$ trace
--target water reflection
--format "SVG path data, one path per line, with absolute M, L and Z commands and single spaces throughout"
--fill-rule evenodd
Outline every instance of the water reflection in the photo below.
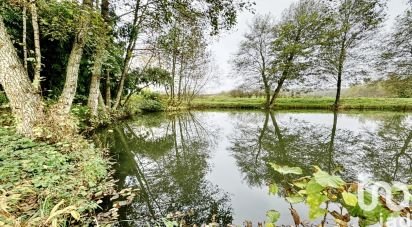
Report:
M 216 186 L 206 180 L 205 176 L 210 168 L 207 161 L 210 156 L 207 148 L 213 145 L 214 138 L 213 133 L 206 128 L 204 122 L 199 122 L 193 114 L 178 115 L 167 118 L 161 115 L 140 117 L 135 121 L 125 123 L 113 128 L 111 134 L 105 133 L 100 134 L 100 142 L 108 145 L 117 157 L 116 176 L 120 189 L 126 187 L 139 187 L 141 192 L 137 201 L 128 207 L 121 208 L 121 226 L 138 226 L 159 224 L 168 214 L 177 212 L 188 215 L 183 218 L 186 223 L 195 224 L 209 223 L 212 219 L 221 224 L 226 225 L 232 222 L 232 214 L 229 197 Z
M 411 183 L 412 151 L 412 120 L 409 114 L 383 113 L 285 113 L 263 112 L 195 112 L 181 115 L 147 115 L 116 126 L 98 136 L 100 143 L 109 147 L 116 156 L 118 184 L 120 188 L 132 186 L 140 187 L 142 193 L 136 202 L 122 210 L 121 219 L 130 221 L 122 222 L 122 226 L 141 226 L 145 224 L 159 223 L 169 213 L 178 211 L 192 213 L 184 219 L 189 224 L 198 224 L 211 222 L 213 215 L 219 223 L 225 225 L 234 221 L 237 225 L 249 219 L 255 223 L 264 221 L 266 209 L 276 209 L 282 212 L 280 224 L 294 224 L 289 211 L 290 204 L 282 197 L 288 189 L 283 187 L 279 199 L 267 194 L 267 184 L 274 181 L 287 183 L 288 179 L 273 171 L 269 163 L 300 167 L 307 176 L 312 172 L 312 166 L 316 165 L 330 173 L 338 173 L 345 181 L 357 181 L 367 179 L 404 182 Z M 303 219 L 307 219 L 307 208 L 302 204 L 294 206 Z M 333 218 L 326 216 L 324 222 Z

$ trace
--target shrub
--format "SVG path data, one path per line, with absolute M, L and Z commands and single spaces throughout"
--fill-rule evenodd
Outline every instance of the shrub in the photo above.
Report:
M 152 92 L 149 90 L 143 90 L 140 95 L 142 99 L 138 105 L 139 109 L 144 112 L 159 112 L 164 110 L 164 107 L 160 100 L 160 94 L 158 93 Z
M 164 110 L 164 108 L 161 102 L 157 100 L 145 99 L 140 103 L 139 108 L 144 112 L 159 112 Z

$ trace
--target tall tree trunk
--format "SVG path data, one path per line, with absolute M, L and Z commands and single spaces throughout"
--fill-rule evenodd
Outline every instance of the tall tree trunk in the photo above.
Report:
M 104 113 L 107 113 L 107 111 L 103 97 L 100 91 L 99 90 L 98 104 Z
M 78 78 L 80 63 L 83 53 L 83 49 L 85 44 L 83 32 L 80 32 L 74 43 L 70 54 L 68 63 L 66 71 L 66 79 L 63 91 L 54 109 L 58 115 L 64 116 L 69 114 L 76 92 L 77 86 Z
M 265 104 L 265 109 L 269 109 L 270 107 L 271 91 L 269 83 L 267 80 L 266 76 L 263 73 L 262 76 L 264 87 L 265 95 L 266 99 Z
M 335 100 L 334 104 L 334 108 L 335 110 L 339 109 L 340 102 L 341 90 L 342 76 L 342 72 L 338 72 L 337 81 L 337 87 Z
M 87 32 L 89 28 L 89 21 L 88 12 L 85 12 L 83 16 L 86 19 L 82 19 L 80 29 L 76 35 L 71 52 L 69 57 L 68 64 L 66 70 L 66 79 L 63 91 L 58 101 L 52 108 L 52 114 L 55 114 L 57 116 L 63 117 L 67 116 L 70 112 L 71 107 L 76 93 L 80 64 L 83 53 L 83 50 L 86 42 L 86 38 Z M 90 9 L 92 5 L 92 1 L 88 0 L 84 0 L 82 4 Z
M 282 75 L 278 82 L 277 86 L 272 97 L 270 102 L 270 106 L 273 107 L 278 96 L 286 79 L 288 78 L 289 72 L 289 68 L 292 63 L 295 56 L 293 55 L 295 54 L 290 54 L 286 62 L 286 66 L 282 73 Z M 299 33 L 295 41 L 298 42 L 299 38 Z
M 175 84 L 176 68 L 176 55 L 174 51 L 173 50 L 172 63 L 172 69 L 171 73 L 172 71 L 171 87 L 171 96 L 172 104 L 173 106 L 175 95 Z
M 24 2 L 23 5 L 23 33 L 22 37 L 23 51 L 23 59 L 24 67 L 27 73 L 28 68 L 27 61 L 28 56 L 27 51 L 27 9 L 26 2 Z
M 94 61 L 95 61 L 92 68 L 92 74 L 90 87 L 89 91 L 88 102 L 88 107 L 90 108 L 92 116 L 97 116 L 98 112 L 98 102 L 100 91 L 100 82 L 102 66 L 104 54 L 103 45 L 102 47 L 98 47 L 98 49 L 96 52 Z
M 182 87 L 183 73 L 184 69 L 183 71 L 184 65 L 183 59 L 183 55 L 182 53 L 180 60 L 179 78 L 178 87 L 178 101 L 180 102 L 182 94 Z
M 136 8 L 135 8 L 132 31 L 130 35 L 129 42 L 126 52 L 126 54 L 123 66 L 120 83 L 118 87 L 118 88 L 114 105 L 113 104 L 113 109 L 117 109 L 120 105 L 121 100 L 123 92 L 125 81 L 126 80 L 130 62 L 132 58 L 133 51 L 135 48 L 138 36 L 139 29 L 138 26 L 140 26 L 139 18 L 140 0 L 137 0 L 136 3 Z
M 97 116 L 98 112 L 98 108 L 100 89 L 100 82 L 102 67 L 104 61 L 105 53 L 104 47 L 107 45 L 108 41 L 106 37 L 109 31 L 106 31 L 103 38 L 97 45 L 96 51 L 95 53 L 94 62 L 92 70 L 92 75 L 88 99 L 88 106 L 91 110 L 92 116 Z M 103 19 L 104 19 L 108 29 L 109 17 L 109 0 L 103 0 L 101 10 L 101 14 Z M 96 2 L 96 8 L 98 8 L 98 2 Z
M 276 100 L 278 97 L 282 87 L 287 77 L 287 73 L 284 72 L 282 76 L 279 80 L 276 88 L 273 95 L 272 96 L 271 100 L 270 101 L 270 106 L 273 107 L 273 104 L 274 106 Z
M 41 90 L 40 84 L 41 78 L 41 59 L 40 38 L 39 31 L 38 18 L 36 1 L 33 1 L 30 6 L 32 19 L 32 24 L 34 37 L 35 57 L 35 66 L 33 82 L 33 86 L 39 93 Z
M 33 87 L 26 71 L 21 63 L 19 58 L 4 25 L 2 17 L 0 15 L 0 84 L 2 85 L 9 100 L 12 111 L 16 119 L 18 132 L 28 136 L 33 136 L 33 130 L 36 125 L 44 119 L 44 112 L 43 103 L 41 97 Z
M 110 76 L 110 72 L 108 71 L 106 71 L 106 81 L 105 88 L 106 86 L 105 97 L 106 103 L 106 107 L 109 111 L 111 108 L 111 100 L 112 102 L 111 97 Z
M 335 100 L 334 105 L 334 109 L 337 110 L 339 109 L 341 92 L 342 77 L 344 64 L 346 57 L 346 51 L 345 47 L 346 43 L 346 38 L 347 34 L 345 33 L 344 37 L 341 44 L 339 57 L 338 62 L 337 82 L 337 88 Z

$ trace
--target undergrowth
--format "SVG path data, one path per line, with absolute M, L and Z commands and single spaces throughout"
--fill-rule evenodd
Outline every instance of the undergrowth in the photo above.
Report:
M 49 144 L 42 142 L 36 142 L 18 135 L 12 127 L 3 125 L 0 130 L 0 226 L 72 226 L 78 223 L 88 223 L 93 221 L 89 214 L 99 206 L 93 199 L 94 195 L 107 191 L 111 185 L 106 183 L 108 175 L 108 161 L 103 157 L 104 152 L 96 148 L 80 136 L 64 142 Z

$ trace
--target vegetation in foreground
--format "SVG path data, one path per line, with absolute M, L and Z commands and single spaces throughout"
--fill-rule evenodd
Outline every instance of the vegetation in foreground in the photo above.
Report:
M 313 220 L 321 218 L 321 226 L 325 226 L 328 214 L 332 215 L 337 226 L 350 226 L 351 217 L 356 217 L 359 219 L 351 221 L 356 223 L 360 226 L 367 226 L 385 223 L 391 219 L 403 217 L 407 218 L 411 215 L 409 207 L 405 206 L 398 211 L 392 210 L 388 204 L 394 202 L 399 206 L 401 206 L 396 196 L 401 194 L 401 188 L 393 187 L 390 193 L 377 196 L 372 193 L 370 189 L 359 187 L 357 183 L 349 183 L 342 180 L 339 176 L 322 171 L 319 167 L 314 166 L 315 172 L 310 176 L 301 176 L 303 172 L 299 167 L 295 167 L 281 166 L 274 163 L 270 163 L 272 168 L 284 177 L 280 182 L 272 183 L 269 187 L 269 193 L 275 195 L 280 194 L 286 198 L 290 205 L 290 211 L 296 226 L 303 225 L 298 213 L 293 207 L 293 204 L 305 202 L 309 207 L 309 218 Z M 267 227 L 274 227 L 281 214 L 278 211 L 272 210 L 267 212 L 268 220 Z M 368 210 L 363 207 L 358 200 L 357 192 L 363 196 L 363 201 L 370 205 L 374 199 L 379 201 L 373 209 Z M 336 207 L 330 206 L 333 203 Z
M 344 98 L 341 102 L 340 109 L 375 110 L 394 110 L 407 111 L 412 110 L 412 98 Z M 191 108 L 233 108 L 256 109 L 264 108 L 264 98 L 260 97 L 242 98 L 237 98 L 226 96 L 204 96 L 195 99 L 191 104 Z M 279 98 L 276 105 L 275 104 L 274 109 L 333 109 L 334 98 L 330 97 L 316 98 L 310 97 L 294 98 L 288 97 L 290 98 Z
M 10 116 L 8 113 L 2 115 L 0 134 L 0 226 L 51 226 L 72 225 L 76 223 L 89 223 L 94 221 L 89 214 L 99 206 L 93 199 L 96 194 L 106 192 L 113 186 L 107 182 L 109 176 L 108 169 L 108 160 L 103 156 L 103 152 L 92 145 L 81 137 L 73 138 L 69 141 L 52 144 L 32 140 L 17 134 L 15 128 L 7 125 L 13 124 Z

